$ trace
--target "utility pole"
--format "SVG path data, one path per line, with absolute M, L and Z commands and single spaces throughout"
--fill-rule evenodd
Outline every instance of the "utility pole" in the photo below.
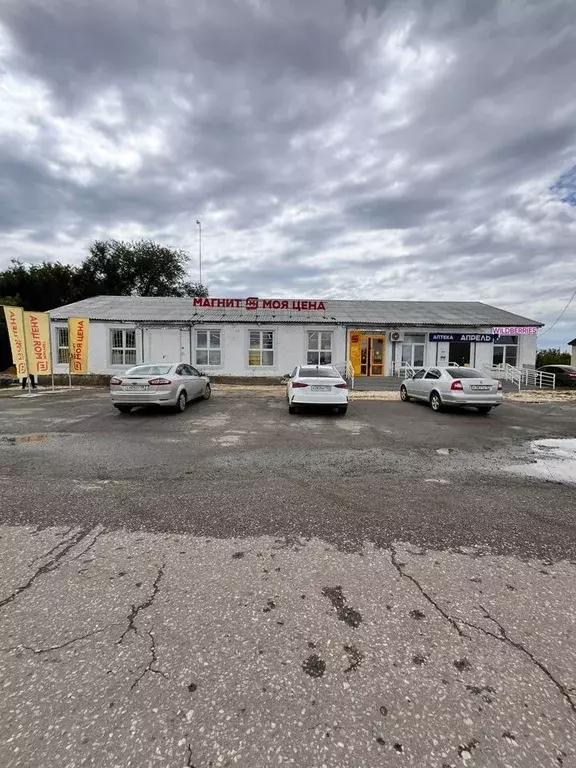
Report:
M 202 286 L 202 226 L 201 221 L 197 219 L 196 223 L 199 229 L 199 237 L 198 241 L 199 251 L 199 281 Z

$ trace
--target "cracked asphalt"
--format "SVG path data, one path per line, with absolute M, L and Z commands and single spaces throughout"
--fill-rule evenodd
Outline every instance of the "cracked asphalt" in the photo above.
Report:
M 289 416 L 282 400 L 268 393 L 221 393 L 178 414 L 136 412 L 128 417 L 115 413 L 103 391 L 0 398 L 0 761 L 2 768 L 101 766 L 192 766 L 196 767 L 288 765 L 315 768 L 394 766 L 576 766 L 575 485 L 511 473 L 506 467 L 531 462 L 530 440 L 575 436 L 575 406 L 506 404 L 487 418 L 472 412 L 434 414 L 423 405 L 372 401 L 353 402 L 345 419 L 326 412 Z

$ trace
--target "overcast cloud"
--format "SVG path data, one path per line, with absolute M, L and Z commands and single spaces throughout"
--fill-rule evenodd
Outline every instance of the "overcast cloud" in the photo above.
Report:
M 576 136 L 576 2 L 570 0 L 100 0 L 4 0 L 0 6 L 0 269 L 12 259 L 80 261 L 93 239 L 150 237 L 191 251 L 191 276 L 196 277 L 197 217 L 204 223 L 204 275 L 213 296 L 276 296 L 487 301 L 548 323 L 558 316 L 576 287 L 576 209 L 562 190 L 574 183 Z M 576 302 L 541 344 L 563 344 L 576 335 Z

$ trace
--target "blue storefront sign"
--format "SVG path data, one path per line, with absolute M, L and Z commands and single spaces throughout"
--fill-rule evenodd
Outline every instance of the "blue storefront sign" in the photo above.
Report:
M 429 342 L 466 342 L 491 343 L 498 339 L 498 334 L 482 333 L 429 333 Z

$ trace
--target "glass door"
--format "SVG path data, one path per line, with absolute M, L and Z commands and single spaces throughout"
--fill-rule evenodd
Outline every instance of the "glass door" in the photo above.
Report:
M 363 335 L 361 338 L 360 363 L 360 375 L 366 376 L 369 375 L 369 337 Z
M 384 336 L 374 336 L 370 338 L 370 370 L 369 375 L 374 376 L 382 376 L 384 373 Z

